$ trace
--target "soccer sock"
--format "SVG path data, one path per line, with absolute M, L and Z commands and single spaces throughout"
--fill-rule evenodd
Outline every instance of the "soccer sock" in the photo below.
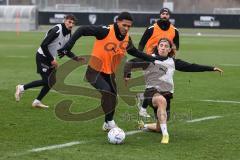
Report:
M 47 85 L 43 87 L 40 92 L 37 98 L 36 99 L 40 101 L 42 100 L 44 96 L 48 93 L 50 89 L 48 85 Z
M 144 124 L 143 128 L 141 130 L 145 131 L 149 131 L 148 126 L 148 124 Z
M 108 121 L 112 121 L 113 119 L 114 114 L 115 110 L 113 110 L 113 111 L 105 115 L 105 122 L 108 123 Z
M 141 107 L 140 110 L 146 112 L 146 108 Z
M 148 103 L 146 99 L 145 98 L 142 105 L 143 106 L 141 107 L 146 109 L 148 105 Z
M 106 114 L 105 117 L 105 122 L 108 123 L 107 116 Z
M 110 120 L 112 121 L 108 121 L 108 124 L 111 126 L 115 126 L 116 125 L 114 120 Z
M 38 103 L 41 102 L 37 99 L 36 99 L 32 102 L 34 103 Z
M 22 93 L 24 90 L 24 85 L 20 85 L 20 86 L 19 88 Z
M 117 102 L 116 95 L 112 93 L 106 92 L 102 92 L 102 96 L 101 103 L 103 110 L 105 114 L 105 121 L 107 124 L 109 120 L 110 121 L 114 119 L 113 118 L 115 111 L 116 104 Z
M 32 88 L 42 86 L 44 85 L 44 82 L 41 80 L 38 80 L 31 82 L 27 84 L 23 85 L 23 89 L 26 90 L 30 88 Z
M 160 124 L 160 127 L 163 135 L 168 135 L 167 126 L 167 124 Z

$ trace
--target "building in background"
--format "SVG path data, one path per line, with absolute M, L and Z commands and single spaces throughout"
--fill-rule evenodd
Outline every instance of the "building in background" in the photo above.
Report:
M 234 10 L 239 13 L 240 4 L 240 0 L 211 0 L 211 2 L 208 0 L 0 0 L 0 5 L 6 4 L 13 5 L 38 5 L 39 10 L 50 11 L 58 10 L 65 11 L 96 11 L 100 12 L 105 11 L 120 11 L 125 10 L 139 12 L 158 12 L 161 7 L 163 7 L 163 3 L 173 3 L 173 9 L 174 13 L 208 13 L 206 14 L 218 12 L 219 14 L 224 9 L 223 13 L 227 13 L 227 9 L 230 13 L 235 14 Z
M 91 24 L 100 25 L 105 25 L 111 23 L 115 20 L 118 13 L 122 11 L 128 11 L 132 13 L 134 18 L 134 27 L 145 27 L 155 22 L 159 17 L 159 10 L 163 7 L 168 7 L 173 11 L 171 22 L 176 24 L 178 27 L 187 28 L 193 28 L 197 27 L 202 28 L 240 28 L 240 21 L 239 17 L 240 13 L 240 0 L 211 0 L 211 4 L 208 0 L 0 0 L 0 30 L 36 30 L 38 25 L 45 25 L 61 23 L 66 13 L 74 13 L 80 21 L 79 21 L 78 25 L 87 25 Z

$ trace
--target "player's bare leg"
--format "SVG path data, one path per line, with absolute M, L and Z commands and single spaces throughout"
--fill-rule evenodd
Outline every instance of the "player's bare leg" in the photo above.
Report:
M 167 115 L 166 111 L 167 103 L 165 98 L 161 95 L 157 93 L 157 94 L 154 95 L 152 100 L 153 106 L 157 107 L 157 112 L 158 122 L 156 126 L 156 131 L 159 127 L 158 123 L 160 124 L 160 128 L 162 132 L 163 137 L 162 138 L 161 143 L 166 144 L 169 142 L 169 135 L 167 129 Z

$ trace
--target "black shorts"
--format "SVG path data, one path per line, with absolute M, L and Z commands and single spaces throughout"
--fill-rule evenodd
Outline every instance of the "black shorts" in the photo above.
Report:
M 115 78 L 115 74 L 106 74 L 102 72 L 97 71 L 89 66 L 88 67 L 86 73 L 86 78 L 89 83 L 98 90 L 101 91 L 105 91 L 113 93 L 115 95 L 117 95 L 117 90 Z
M 161 92 L 159 91 L 155 88 L 147 88 L 144 93 L 144 98 L 147 102 L 149 106 L 150 105 L 153 108 L 156 120 L 157 118 L 157 108 L 153 106 L 152 101 L 152 97 L 153 99 L 154 94 L 158 93 L 164 97 L 166 99 L 167 105 L 166 112 L 167 110 L 167 115 L 168 119 L 167 117 L 168 121 L 170 117 L 170 104 L 172 97 L 173 99 L 173 94 L 169 92 Z
M 36 57 L 37 73 L 38 73 L 42 75 L 43 74 L 49 76 L 54 69 L 51 64 L 51 60 L 50 62 L 49 59 L 43 56 L 42 54 L 36 53 Z

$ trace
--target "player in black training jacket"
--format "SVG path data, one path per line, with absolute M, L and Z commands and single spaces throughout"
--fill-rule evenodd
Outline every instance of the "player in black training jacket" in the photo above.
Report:
M 56 60 L 57 50 L 58 50 L 70 39 L 71 35 L 71 31 L 74 25 L 76 20 L 75 16 L 71 15 L 67 15 L 64 20 L 63 24 L 58 24 L 54 26 L 47 32 L 45 37 L 37 51 L 36 56 L 37 73 L 40 74 L 41 78 L 42 79 L 38 80 L 22 85 L 20 85 L 20 84 L 16 86 L 15 98 L 17 102 L 21 100 L 20 99 L 24 91 L 28 89 L 42 86 L 42 88 L 40 92 L 32 104 L 33 107 L 42 108 L 47 108 L 50 106 L 45 105 L 41 102 L 45 95 L 49 92 L 50 88 L 48 84 L 48 79 L 49 81 L 50 74 L 54 74 L 51 77 L 51 83 L 55 84 L 55 71 L 58 65 L 57 61 Z M 74 55 L 69 53 L 69 56 L 74 59 L 78 61 L 78 57 L 74 57 Z

